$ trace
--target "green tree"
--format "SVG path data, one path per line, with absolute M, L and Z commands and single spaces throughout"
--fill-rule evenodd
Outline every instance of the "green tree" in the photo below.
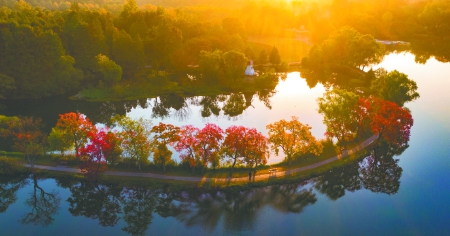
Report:
M 149 164 L 149 157 L 151 153 L 152 147 L 149 138 L 151 134 L 151 121 L 141 118 L 134 120 L 129 117 L 117 115 L 112 118 L 113 127 L 118 127 L 122 130 L 117 134 L 122 140 L 122 148 L 124 155 L 124 157 L 130 159 L 129 163 L 137 163 L 139 170 L 142 170 L 142 165 Z
M 4 86 L 10 91 L 12 85 L 10 77 L 14 79 L 14 85 L 17 89 L 9 98 L 36 98 L 62 94 L 66 92 L 77 88 L 82 77 L 81 73 L 73 68 L 75 61 L 71 57 L 66 55 L 60 38 L 53 30 L 43 30 L 38 27 L 32 27 L 28 25 L 19 25 L 14 22 L 4 24 L 0 32 L 0 48 L 2 48 L 2 58 L 0 61 L 0 71 L 9 78 L 2 76 L 2 81 L 7 82 Z
M 352 92 L 344 90 L 337 89 L 333 89 L 333 90 L 326 92 L 322 98 L 318 98 L 319 112 L 324 115 L 323 121 L 326 126 L 326 135 L 329 137 L 336 137 L 341 144 L 345 144 L 346 141 L 350 141 L 357 137 L 358 130 L 358 120 L 353 111 L 357 107 L 359 96 Z
M 267 53 L 264 49 L 262 50 L 261 51 L 258 57 L 257 62 L 259 64 L 266 64 L 268 61 L 268 57 Z
M 232 79 L 234 83 L 236 83 L 238 78 L 242 78 L 244 74 L 244 73 L 248 60 L 243 53 L 232 50 L 225 53 L 222 56 L 224 63 L 226 74 Z
M 310 67 L 322 69 L 322 66 L 327 65 L 327 66 L 336 65 L 355 67 L 363 67 L 378 63 L 379 63 L 384 55 L 384 48 L 381 44 L 377 43 L 371 35 L 363 35 L 361 34 L 353 28 L 346 26 L 334 32 L 321 44 L 312 48 L 311 49 L 308 55 L 308 67 Z
M 87 17 L 88 13 L 74 8 L 68 15 L 63 30 L 63 34 L 66 47 L 70 55 L 74 57 L 76 61 L 76 67 L 86 72 L 92 73 L 91 72 L 96 70 L 96 55 L 100 54 L 107 55 L 108 51 L 107 49 L 106 38 L 102 25 L 98 16 L 93 14 Z
M 218 82 L 219 77 L 222 64 L 222 52 L 218 50 L 213 51 L 215 52 L 203 51 L 201 51 L 200 54 L 199 69 L 202 74 L 202 78 L 204 82 L 211 84 L 214 84 Z
M 122 68 L 113 61 L 108 58 L 107 56 L 100 54 L 96 56 L 97 64 L 97 69 L 103 76 L 101 80 L 102 81 L 109 87 L 111 87 L 115 85 L 121 80 L 122 76 Z
M 14 78 L 11 77 L 0 73 L 0 99 L 5 99 L 10 93 L 16 89 L 15 82 Z
M 253 50 L 250 46 L 247 46 L 247 47 L 244 52 L 245 56 L 250 60 L 255 60 L 257 59 L 255 54 Z
M 433 1 L 427 4 L 425 8 L 422 13 L 420 13 L 418 17 L 420 22 L 427 28 L 427 30 L 434 34 L 444 36 L 448 36 L 450 28 L 450 11 L 449 13 L 450 6 L 450 2 L 446 0 L 436 0 L 438 1 Z
M 112 51 L 111 56 L 112 60 L 122 67 L 124 73 L 130 73 L 134 70 L 145 65 L 144 56 L 144 50 L 142 41 L 139 37 L 134 39 L 125 31 L 116 29 L 113 34 Z M 127 75 L 130 76 L 130 74 Z
M 55 151 L 60 151 L 62 157 L 63 155 L 64 157 L 64 151 L 68 150 L 72 148 L 73 144 L 71 141 L 71 137 L 69 133 L 67 133 L 60 129 L 53 127 L 48 137 L 49 145 L 50 150 Z
M 417 91 L 418 88 L 416 82 L 408 78 L 406 74 L 399 72 L 395 70 L 388 73 L 385 69 L 379 69 L 375 72 L 377 77 L 372 83 L 370 87 L 372 94 L 382 99 L 394 102 L 399 106 L 403 106 L 404 103 L 412 101 L 420 97 L 419 93 Z
M 269 55 L 269 62 L 274 65 L 279 65 L 281 62 L 281 58 L 279 54 L 278 49 L 274 46 L 271 51 Z

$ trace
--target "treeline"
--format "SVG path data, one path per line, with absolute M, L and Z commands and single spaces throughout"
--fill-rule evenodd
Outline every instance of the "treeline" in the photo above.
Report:
M 222 69 L 232 70 L 237 66 L 243 73 L 249 56 L 257 54 L 246 46 L 247 35 L 240 19 L 233 17 L 221 17 L 203 18 L 197 11 L 167 9 L 151 6 L 141 10 L 134 0 L 130 0 L 123 7 L 120 13 L 116 15 L 102 8 L 94 10 L 83 8 L 77 3 L 73 3 L 69 10 L 50 11 L 42 8 L 34 8 L 22 1 L 17 2 L 13 9 L 2 7 L 0 11 L 0 70 L 0 97 L 5 98 L 37 98 L 51 96 L 88 87 L 100 86 L 112 86 L 124 78 L 128 80 L 136 80 L 138 70 L 145 68 L 156 70 L 166 70 L 181 74 L 189 64 L 196 65 L 200 63 L 202 50 L 207 53 L 219 50 L 225 59 L 218 62 Z M 227 52 L 239 60 L 226 60 Z M 264 54 L 268 57 L 269 51 Z
M 175 164 L 169 146 L 173 147 L 180 155 L 181 162 L 194 170 L 198 167 L 203 173 L 206 168 L 216 169 L 222 166 L 231 167 L 230 173 L 236 165 L 242 165 L 253 168 L 266 164 L 269 157 L 269 146 L 278 155 L 280 148 L 286 155 L 285 161 L 290 165 L 292 161 L 298 159 L 307 154 L 319 155 L 322 151 L 325 141 L 318 141 L 310 132 L 311 127 L 300 123 L 295 116 L 291 121 L 283 120 L 266 125 L 270 136 L 266 137 L 255 129 L 241 126 L 231 126 L 224 130 L 214 124 L 208 123 L 201 129 L 188 125 L 180 127 L 169 124 L 160 123 L 152 126 L 151 121 L 141 118 L 136 120 L 126 116 L 113 116 L 109 122 L 109 126 L 98 128 L 83 114 L 73 113 L 61 114 L 56 125 L 48 136 L 42 130 L 42 123 L 39 118 L 27 117 L 8 117 L 0 116 L 0 131 L 2 136 L 13 140 L 15 149 L 23 153 L 33 167 L 34 160 L 46 150 L 60 151 L 64 159 L 64 152 L 71 149 L 75 151 L 75 159 L 83 162 L 80 167 L 90 178 L 97 178 L 99 174 L 105 171 L 108 166 L 115 166 L 119 164 L 129 166 L 135 166 L 140 170 L 150 164 L 150 157 L 152 157 L 152 163 L 166 171 L 166 166 Z
M 449 2 L 444 0 L 427 0 L 423 1 L 403 0 L 386 1 L 372 0 L 367 1 L 347 0 L 334 0 L 328 5 L 317 5 L 309 10 L 305 15 L 306 26 L 310 31 L 311 41 L 315 43 L 320 43 L 327 38 L 330 33 L 344 26 L 350 26 L 364 34 L 369 34 L 378 39 L 385 39 L 409 41 L 413 38 L 421 37 L 425 35 L 446 36 L 450 36 L 448 27 L 450 27 L 448 19 Z
M 235 51 L 244 54 L 246 58 L 264 62 L 270 52 L 254 52 L 248 45 L 248 36 L 307 37 L 314 43 L 320 44 L 336 30 L 347 24 L 363 34 L 382 39 L 409 39 L 426 35 L 448 37 L 449 27 L 447 12 L 449 8 L 448 1 L 353 1 L 337 0 L 323 3 L 294 1 L 289 4 L 279 4 L 263 2 L 244 2 L 233 7 L 220 7 L 208 2 L 193 2 L 191 7 L 166 8 L 149 5 L 138 6 L 135 0 L 129 0 L 117 10 L 108 9 L 108 2 L 96 5 L 89 3 L 71 3 L 69 8 L 50 10 L 40 7 L 40 2 L 33 3 L 35 7 L 23 1 L 15 2 L 13 6 L 8 2 L 4 2 L 5 7 L 0 7 L 0 98 L 39 98 L 62 94 L 88 87 L 111 87 L 123 78 L 127 80 L 146 80 L 145 72 L 137 73 L 143 69 L 164 70 L 180 74 L 186 74 L 187 65 L 198 65 L 201 61 L 201 52 L 212 53 L 217 50 L 223 53 Z M 229 69 L 221 60 L 223 70 Z M 241 63 L 240 67 L 245 69 L 245 64 Z

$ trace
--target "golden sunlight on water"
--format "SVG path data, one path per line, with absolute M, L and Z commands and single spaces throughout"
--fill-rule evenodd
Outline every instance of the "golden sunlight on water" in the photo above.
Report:
M 131 110 L 128 115 L 134 118 L 144 117 L 152 120 L 153 124 L 157 124 L 160 122 L 168 123 L 179 126 L 190 125 L 201 128 L 207 123 L 214 123 L 225 129 L 233 125 L 255 128 L 260 132 L 267 136 L 266 125 L 283 119 L 290 120 L 292 116 L 298 117 L 299 121 L 312 127 L 311 132 L 318 139 L 323 139 L 326 127 L 322 122 L 323 117 L 318 113 L 317 98 L 322 96 L 325 90 L 323 86 L 319 84 L 314 88 L 310 89 L 306 83 L 305 79 L 301 78 L 299 72 L 290 72 L 285 80 L 279 82 L 276 88 L 276 94 L 270 98 L 271 110 L 254 95 L 251 103 L 252 105 L 245 110 L 242 115 L 232 118 L 224 116 L 222 111 L 220 116 L 216 117 L 203 118 L 200 114 L 200 106 L 190 106 L 189 110 L 190 116 L 182 120 L 173 117 L 163 118 L 155 118 L 151 117 L 151 108 L 143 108 L 139 107 Z M 285 155 L 281 152 L 277 157 L 273 152 L 268 160 L 269 164 L 281 162 Z M 178 158 L 176 152 L 174 152 L 174 157 Z
M 265 123 L 267 124 L 282 120 L 280 119 L 290 120 L 292 116 L 298 116 L 299 121 L 312 127 L 311 130 L 312 134 L 318 139 L 323 139 L 326 128 L 322 121 L 324 117 L 318 113 L 317 98 L 321 97 L 325 91 L 325 88 L 320 84 L 313 88 L 309 88 L 304 78 L 301 78 L 299 72 L 293 72 L 288 74 L 286 79 L 278 84 L 276 88 L 277 93 L 271 100 L 273 106 L 271 111 L 267 115 Z M 272 154 L 269 160 L 269 163 L 277 163 L 283 160 L 284 154 L 280 153 L 278 157 Z M 265 129 L 263 134 L 267 135 L 267 131 Z

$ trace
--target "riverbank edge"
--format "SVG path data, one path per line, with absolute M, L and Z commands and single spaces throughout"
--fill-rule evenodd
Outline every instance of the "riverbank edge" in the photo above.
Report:
M 130 177 L 135 178 L 155 179 L 172 182 L 188 182 L 197 184 L 199 186 L 230 185 L 242 183 L 247 183 L 251 184 L 277 181 L 285 179 L 301 179 L 297 175 L 308 171 L 312 171 L 309 175 L 302 177 L 312 177 L 317 173 L 313 172 L 326 165 L 334 162 L 338 160 L 349 160 L 344 158 L 352 155 L 356 155 L 371 145 L 378 139 L 379 135 L 375 134 L 370 137 L 356 146 L 349 150 L 345 150 L 340 154 L 322 161 L 306 166 L 283 171 L 274 171 L 269 174 L 263 174 L 254 176 L 250 179 L 247 177 L 221 178 L 201 177 L 173 176 L 149 173 L 127 172 L 120 172 L 106 171 L 103 176 L 105 177 L 112 178 Z M 82 175 L 81 170 L 77 168 L 72 168 L 61 166 L 52 167 L 52 166 L 34 165 L 35 169 L 53 172 L 62 172 L 68 174 Z M 31 168 L 29 164 L 25 164 L 24 166 Z M 327 171 L 325 170 L 321 170 L 320 172 Z

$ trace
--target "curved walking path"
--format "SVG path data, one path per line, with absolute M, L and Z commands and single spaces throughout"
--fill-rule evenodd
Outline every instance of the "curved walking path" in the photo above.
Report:
M 267 180 L 270 178 L 274 178 L 288 176 L 300 172 L 316 168 L 327 164 L 340 159 L 349 155 L 357 152 L 363 149 L 371 144 L 379 137 L 375 134 L 357 146 L 349 150 L 346 150 L 341 154 L 320 162 L 314 163 L 314 164 L 284 171 L 280 171 L 274 172 L 270 174 L 266 174 L 258 175 L 254 176 L 253 181 L 258 181 Z M 203 182 L 244 182 L 248 181 L 248 177 L 224 178 L 191 177 L 181 176 L 172 176 L 157 174 L 148 173 L 128 172 L 116 172 L 106 171 L 105 175 L 118 176 L 143 177 L 159 179 L 184 181 Z M 77 173 L 81 173 L 80 169 L 76 168 L 70 168 L 62 166 L 57 166 L 55 167 L 51 166 L 33 165 L 37 169 L 42 169 L 46 170 L 68 172 Z M 30 167 L 28 164 L 25 166 Z

